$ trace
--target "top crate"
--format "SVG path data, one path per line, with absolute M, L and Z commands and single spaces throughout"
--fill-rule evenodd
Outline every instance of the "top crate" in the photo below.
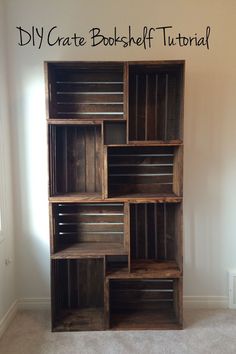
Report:
M 139 141 L 174 141 L 183 139 L 182 125 L 183 117 L 183 80 L 184 62 L 180 61 L 174 62 L 148 63 L 143 64 L 135 63 L 129 65 L 129 142 Z
M 124 72 L 122 63 L 106 63 L 84 62 L 72 63 L 48 63 L 47 70 L 48 104 L 48 118 L 55 119 L 81 119 L 79 120 L 123 119 L 124 115 L 124 78 L 123 80 Z

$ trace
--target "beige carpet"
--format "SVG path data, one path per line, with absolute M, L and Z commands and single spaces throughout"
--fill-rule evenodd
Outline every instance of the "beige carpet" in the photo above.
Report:
M 66 333 L 50 333 L 50 319 L 48 311 L 23 311 L 18 313 L 15 319 L 5 333 L 0 342 L 0 354 L 90 354 L 94 353 L 99 354 L 138 353 L 147 354 L 151 353 L 172 354 L 190 354 L 194 353 L 205 354 L 225 354 L 229 353 L 236 354 L 236 311 L 230 310 L 187 310 L 185 313 L 185 329 L 181 331 L 138 331 L 116 332 L 88 332 Z

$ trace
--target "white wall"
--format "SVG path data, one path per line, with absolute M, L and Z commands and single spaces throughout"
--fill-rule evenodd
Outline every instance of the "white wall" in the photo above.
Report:
M 0 79 L 0 98 L 1 102 L 0 107 L 0 213 L 1 217 L 0 236 L 0 336 L 7 319 L 7 317 L 3 324 L 1 320 L 8 311 L 9 309 L 14 307 L 13 305 L 16 299 L 15 286 L 15 260 L 14 243 L 13 222 L 12 199 L 11 161 L 9 126 L 8 104 L 7 91 L 7 78 L 6 71 L 7 69 L 5 53 L 6 53 L 5 44 L 4 13 L 4 9 L 2 1 L 0 1 Z
M 235 157 L 236 145 L 236 103 L 236 77 L 235 20 L 236 4 L 235 0 L 203 0 L 195 1 L 181 0 L 111 1 L 101 0 L 97 1 L 87 0 L 50 1 L 8 0 L 6 4 L 7 16 L 6 38 L 8 50 L 11 125 L 14 169 L 14 200 L 17 236 L 17 265 L 18 294 L 20 298 L 49 297 L 49 261 L 48 238 L 46 134 L 44 98 L 44 84 L 43 61 L 48 60 L 137 60 L 186 59 L 185 121 L 185 163 L 184 182 L 185 206 L 184 210 L 185 228 L 184 287 L 186 296 L 209 297 L 214 296 L 224 299 L 227 294 L 227 268 L 236 266 L 236 220 L 235 216 L 236 188 L 236 161 Z M 177 32 L 192 34 L 203 31 L 207 25 L 211 25 L 210 50 L 195 48 L 163 47 L 159 41 L 155 41 L 152 48 L 146 51 L 140 48 L 69 47 L 65 48 L 43 46 L 40 50 L 30 46 L 19 47 L 16 26 L 29 27 L 33 25 L 47 28 L 57 25 L 61 34 L 86 33 L 92 26 L 98 26 L 109 32 L 115 24 L 122 33 L 130 23 L 136 31 L 144 25 L 157 26 L 172 24 Z

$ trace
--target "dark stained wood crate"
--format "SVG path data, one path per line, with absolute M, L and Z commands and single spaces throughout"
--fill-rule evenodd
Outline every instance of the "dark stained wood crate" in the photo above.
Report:
M 168 64 L 164 65 L 152 64 L 145 64 L 141 65 L 131 64 L 129 67 L 129 141 L 173 141 L 182 139 L 182 127 L 183 103 L 182 99 L 183 93 L 183 65 L 181 64 Z
M 139 264 L 148 269 L 148 268 L 155 267 L 155 262 L 174 261 L 179 269 L 182 269 L 182 236 L 180 227 L 182 215 L 182 206 L 178 203 L 142 203 L 138 204 L 130 204 L 130 227 L 131 269 L 132 271 L 132 262 L 135 269 Z
M 108 63 L 98 64 L 90 63 L 89 65 L 86 63 L 73 64 L 69 66 L 53 63 L 49 63 L 48 71 L 49 113 L 49 118 L 82 119 L 96 120 L 99 119 L 119 119 L 123 118 L 124 112 L 124 97 L 123 64 Z
M 103 259 L 69 259 L 51 260 L 52 290 L 52 331 L 68 331 L 91 330 L 100 330 L 104 329 L 104 295 L 103 284 L 104 270 Z
M 51 196 L 59 194 L 74 193 L 78 193 L 102 194 L 102 170 L 102 148 L 101 125 L 73 125 L 71 126 L 57 125 L 55 126 L 49 126 L 49 152 L 50 194 Z
M 178 158 L 180 147 L 170 146 L 119 146 L 114 147 L 108 147 L 107 153 L 108 197 L 136 195 L 145 196 L 154 195 L 158 196 L 163 195 L 169 196 L 174 195 L 181 196 L 182 192 L 181 181 L 176 178 L 176 174 L 180 173 L 181 165 Z
M 180 328 L 182 324 L 179 315 L 178 309 L 179 307 L 177 290 L 179 279 L 156 279 L 122 280 L 112 279 L 109 287 L 110 295 L 110 325 L 112 329 L 140 329 L 173 328 Z
M 98 255 L 102 256 L 109 255 L 123 255 L 127 254 L 124 235 L 124 207 L 122 203 L 74 203 L 56 204 L 52 205 L 52 231 L 53 235 L 52 250 L 52 258 L 73 258 Z

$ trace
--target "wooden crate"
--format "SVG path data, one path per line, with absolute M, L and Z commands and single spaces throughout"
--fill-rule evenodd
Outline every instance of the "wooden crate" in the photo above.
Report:
M 104 292 L 103 283 L 104 271 L 103 258 L 97 258 L 91 259 L 55 259 L 51 261 L 51 276 L 52 284 L 51 288 L 52 300 L 52 331 L 68 331 L 91 330 L 100 330 L 104 329 Z
M 155 63 L 147 64 L 131 64 L 129 68 L 129 141 L 177 141 L 183 138 L 183 134 L 182 129 L 183 113 L 183 64 L 160 65 Z
M 112 279 L 109 284 L 110 300 L 109 308 L 110 316 L 110 327 L 113 329 L 167 329 L 165 328 L 174 329 L 182 328 L 182 321 L 179 311 L 180 306 L 178 293 L 179 280 L 175 279 L 136 279 L 122 280 Z
M 52 258 L 74 258 L 90 256 L 119 255 L 124 255 L 128 253 L 125 245 L 124 206 L 122 203 L 72 203 L 56 203 L 52 205 L 52 250 Z
M 101 125 L 53 125 L 49 127 L 49 160 L 50 196 L 68 194 L 87 194 L 91 196 L 101 196 L 102 192 L 102 144 Z
M 131 260 L 131 270 L 139 265 L 148 269 L 155 268 L 158 262 L 175 262 L 178 268 L 182 270 L 182 235 L 180 226 L 182 217 L 182 206 L 178 203 L 144 203 L 139 204 L 131 204 L 130 209 L 130 238 Z
M 80 119 L 87 120 L 110 119 L 122 119 L 124 114 L 124 79 L 123 64 L 110 63 L 62 63 L 49 63 L 47 68 L 48 78 L 47 82 L 48 94 L 48 117 L 52 119 Z
M 182 196 L 182 180 L 178 178 L 181 173 L 182 175 L 182 166 L 181 162 L 182 158 L 182 150 L 180 146 L 136 146 L 128 145 L 126 146 L 107 146 L 107 161 L 105 171 L 104 173 L 107 174 L 108 185 L 108 189 L 107 193 L 108 197 L 131 197 L 168 196 Z

